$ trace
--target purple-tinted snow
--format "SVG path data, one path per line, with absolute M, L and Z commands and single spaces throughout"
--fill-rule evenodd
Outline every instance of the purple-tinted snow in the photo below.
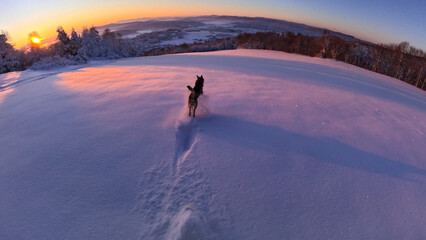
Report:
M 126 59 L 108 63 L 55 70 L 51 75 L 40 71 L 30 71 L 0 75 L 0 84 L 10 84 L 0 94 L 0 234 L 2 239 L 225 239 L 231 240 L 274 239 L 426 239 L 426 147 L 426 96 L 423 91 L 400 81 L 339 62 L 270 51 L 236 50 L 210 53 L 185 54 Z M 199 99 L 196 119 L 187 118 L 187 85 L 192 85 L 201 73 L 205 79 L 204 94 Z M 11 84 L 11 80 L 19 82 L 25 76 L 23 84 Z

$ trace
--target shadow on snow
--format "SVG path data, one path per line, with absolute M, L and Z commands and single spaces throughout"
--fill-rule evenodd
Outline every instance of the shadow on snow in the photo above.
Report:
M 368 152 L 361 150 L 331 138 L 313 137 L 292 132 L 277 127 L 264 125 L 232 117 L 220 115 L 209 115 L 199 119 L 204 123 L 204 129 L 203 133 L 215 138 L 246 147 L 270 152 L 274 154 L 281 155 L 286 152 L 294 153 L 311 157 L 316 160 L 322 161 L 345 167 L 369 172 L 413 182 L 422 183 L 426 183 L 425 181 L 418 181 L 419 177 L 426 180 L 426 170 L 421 168 L 404 163 L 396 161 Z

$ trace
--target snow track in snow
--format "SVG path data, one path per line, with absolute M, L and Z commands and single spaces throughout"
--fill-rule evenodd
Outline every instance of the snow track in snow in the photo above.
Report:
M 175 143 L 175 152 L 172 161 L 161 161 L 155 166 L 144 174 L 140 183 L 140 191 L 138 211 L 143 215 L 143 225 L 149 225 L 149 227 L 144 226 L 141 235 L 141 239 L 160 239 L 175 240 L 192 239 L 203 240 L 223 238 L 221 235 L 221 226 L 224 221 L 224 209 L 211 209 L 211 203 L 215 197 L 200 167 L 200 163 L 196 156 L 193 152 L 201 138 L 198 133 L 200 128 L 198 119 L 185 116 L 176 122 L 175 131 L 176 138 Z
M 49 73 L 45 73 L 35 77 L 28 77 L 23 79 L 19 79 L 19 74 L 17 78 L 11 78 L 4 81 L 0 81 L 0 92 L 3 91 L 16 87 L 20 85 L 29 83 L 45 79 L 45 78 L 62 73 L 60 72 L 53 72 Z
M 190 119 L 189 122 L 179 122 L 176 127 L 176 136 L 175 155 L 173 160 L 172 165 L 173 174 L 179 174 L 180 166 L 185 162 L 192 150 L 195 145 L 199 139 L 196 135 L 198 130 L 197 125 L 197 119 Z
M 0 92 L 0 239 L 129 239 L 154 240 L 213 239 L 228 240 L 319 239 L 426 239 L 426 184 L 425 139 L 426 133 L 426 93 L 400 81 L 339 62 L 271 51 L 236 50 L 125 59 L 95 65 L 91 64 L 75 71 L 65 68 L 63 73 L 36 80 L 47 71 L 27 71 L 0 75 L 1 88 L 15 81 L 37 80 Z M 196 119 L 188 117 L 186 106 L 187 94 L 186 85 L 193 83 L 195 75 L 202 73 L 206 79 L 205 92 L 209 95 L 211 108 L 202 108 L 207 95 L 200 96 Z

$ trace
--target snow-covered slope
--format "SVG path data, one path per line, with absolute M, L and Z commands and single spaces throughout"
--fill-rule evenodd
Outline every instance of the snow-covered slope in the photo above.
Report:
M 234 37 L 241 33 L 272 32 L 282 33 L 283 32 L 292 32 L 296 34 L 300 33 L 304 35 L 315 36 L 322 36 L 325 30 L 348 41 L 354 41 L 359 40 L 352 36 L 330 30 L 282 20 L 258 17 L 221 16 L 215 15 L 209 16 L 184 17 L 154 18 L 147 18 L 128 20 L 97 27 L 97 29 L 101 32 L 108 28 L 113 31 L 120 33 L 125 38 L 132 38 L 138 36 L 138 41 L 150 41 L 151 45 L 155 43 L 162 46 L 167 45 L 176 45 L 184 43 L 188 43 L 201 42 L 206 40 L 223 39 L 230 37 Z
M 339 62 L 269 51 L 236 50 L 210 53 L 188 54 L 126 59 L 103 64 L 83 66 L 79 69 L 57 69 L 52 72 L 27 71 L 22 73 L 11 73 L 0 76 L 0 239 L 227 239 L 231 240 L 286 239 L 426 239 L 426 96 L 424 92 L 400 81 Z M 186 113 L 187 85 L 192 84 L 200 73 L 205 77 L 205 94 L 201 97 L 196 119 L 189 118 Z

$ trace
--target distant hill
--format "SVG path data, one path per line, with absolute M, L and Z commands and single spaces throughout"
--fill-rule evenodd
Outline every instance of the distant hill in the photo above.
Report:
M 113 31 L 121 33 L 123 37 L 130 38 L 149 33 L 156 32 L 163 32 L 171 29 L 175 29 L 183 32 L 186 37 L 182 36 L 179 38 L 187 40 L 179 43 L 188 42 L 210 40 L 220 38 L 233 37 L 241 33 L 250 33 L 271 31 L 274 32 L 288 32 L 299 33 L 311 36 L 321 36 L 326 31 L 330 34 L 338 36 L 348 41 L 360 40 L 353 36 L 342 33 L 298 23 L 275 19 L 259 17 L 220 16 L 216 15 L 208 16 L 184 17 L 156 18 L 145 18 L 122 21 L 98 27 L 96 28 L 101 32 L 108 28 Z

